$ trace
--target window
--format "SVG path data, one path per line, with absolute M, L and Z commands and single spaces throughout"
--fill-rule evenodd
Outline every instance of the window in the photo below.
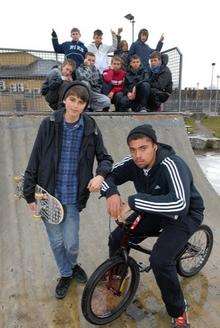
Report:
M 13 85 L 12 83 L 9 87 L 9 91 L 12 92 L 17 92 L 17 87 L 15 83 Z
M 5 81 L 1 80 L 0 81 L 0 91 L 2 91 L 6 90 L 6 88 Z
M 24 92 L 24 87 L 23 83 L 17 83 L 17 92 Z
M 26 111 L 27 109 L 27 105 L 25 100 L 15 100 L 16 110 L 17 111 Z
M 39 95 L 40 93 L 40 89 L 38 88 L 34 88 L 32 91 L 33 94 L 35 95 Z
M 19 92 L 24 92 L 24 87 L 23 83 L 15 83 L 11 84 L 9 88 L 10 92 L 17 92 L 21 93 Z

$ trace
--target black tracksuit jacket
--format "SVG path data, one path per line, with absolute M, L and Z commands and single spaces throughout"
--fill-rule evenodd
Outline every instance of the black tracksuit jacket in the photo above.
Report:
M 183 221 L 190 226 L 192 220 L 199 225 L 203 219 L 204 204 L 202 199 L 193 182 L 193 178 L 190 170 L 186 163 L 178 156 L 175 153 L 171 146 L 159 143 L 158 146 L 157 154 L 155 163 L 148 173 L 136 165 L 130 155 L 126 157 L 122 161 L 114 165 L 113 171 L 107 177 L 103 183 L 101 190 L 101 194 L 107 198 L 114 194 L 119 194 L 117 186 L 129 181 L 133 181 L 137 193 L 128 197 L 128 202 L 131 209 L 138 212 L 142 212 L 148 215 L 151 214 L 172 218 L 175 220 Z
M 29 161 L 25 174 L 24 185 L 24 195 L 27 202 L 30 203 L 35 201 L 34 194 L 36 184 L 47 190 L 52 195 L 54 195 L 56 182 L 56 176 L 61 152 L 62 140 L 62 134 L 64 113 L 64 109 L 54 112 L 50 117 L 46 117 L 42 122 L 39 128 L 38 132 Z M 78 179 L 79 183 L 78 188 L 78 208 L 80 212 L 84 208 L 89 197 L 89 191 L 87 188 L 88 183 L 93 176 L 93 167 L 95 155 L 98 163 L 96 174 L 105 177 L 111 171 L 113 161 L 104 146 L 101 133 L 94 119 L 85 114 L 82 114 L 84 121 L 84 132 L 80 152 L 78 167 Z

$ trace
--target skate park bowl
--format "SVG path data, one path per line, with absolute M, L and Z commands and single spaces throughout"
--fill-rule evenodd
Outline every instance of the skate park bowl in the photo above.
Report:
M 8 113 L 0 116 L 0 140 L 1 148 L 0 171 L 0 198 L 1 202 L 0 217 L 1 222 L 0 231 L 0 328 L 51 328 L 94 327 L 84 319 L 81 310 L 81 297 L 84 286 L 73 282 L 65 299 L 57 300 L 54 296 L 54 290 L 59 276 L 47 238 L 43 223 L 39 220 L 33 220 L 24 200 L 16 200 L 14 196 L 15 188 L 13 177 L 25 170 L 39 125 L 45 115 L 30 115 L 23 114 L 19 116 Z M 216 328 L 220 327 L 219 307 L 220 301 L 220 257 L 219 253 L 220 241 L 220 224 L 219 220 L 220 206 L 220 199 L 202 172 L 192 150 L 185 127 L 183 117 L 179 114 L 166 113 L 126 115 L 117 115 L 109 113 L 105 115 L 92 114 L 101 130 L 106 147 L 116 162 L 122 159 L 129 154 L 126 142 L 126 138 L 129 131 L 136 126 L 145 123 L 151 124 L 156 131 L 159 142 L 170 144 L 175 150 L 177 154 L 184 158 L 192 171 L 196 185 L 204 199 L 206 209 L 204 223 L 210 226 L 214 234 L 214 246 L 209 261 L 199 274 L 192 278 L 180 279 L 184 294 L 190 305 L 190 321 L 193 328 L 202 327 Z M 109 218 L 105 208 L 105 198 L 98 199 L 100 194 L 94 193 L 90 198 L 87 207 L 81 215 L 80 232 L 80 250 L 79 261 L 89 275 L 108 257 Z M 169 327 L 170 319 L 166 313 L 161 297 L 152 272 L 142 274 L 140 283 L 135 300 L 145 315 L 139 321 L 132 318 L 126 313 L 106 327 L 139 327 Z M 131 183 L 119 188 L 122 198 L 126 200 L 128 195 L 134 193 L 134 189 Z M 134 254 L 134 258 L 143 261 L 142 255 Z M 113 221 L 110 225 L 111 231 L 116 226 Z

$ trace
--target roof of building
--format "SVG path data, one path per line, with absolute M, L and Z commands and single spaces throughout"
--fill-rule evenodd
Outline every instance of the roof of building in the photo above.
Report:
M 0 66 L 0 79 L 3 78 L 42 78 L 46 77 L 49 71 L 55 66 L 59 64 L 61 64 L 54 60 L 51 60 L 41 59 L 40 58 L 28 65 L 20 65 L 14 66 L 16 65 L 10 66 L 11 65 L 4 66 Z

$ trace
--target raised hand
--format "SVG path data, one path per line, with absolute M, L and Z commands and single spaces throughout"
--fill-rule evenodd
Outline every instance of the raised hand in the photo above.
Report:
M 57 38 L 57 34 L 53 28 L 52 31 L 51 35 L 53 38 Z
M 160 41 L 163 42 L 164 40 L 164 34 L 163 32 L 160 38 Z
M 123 29 L 124 28 L 118 28 L 117 34 L 120 35 L 122 33 Z

